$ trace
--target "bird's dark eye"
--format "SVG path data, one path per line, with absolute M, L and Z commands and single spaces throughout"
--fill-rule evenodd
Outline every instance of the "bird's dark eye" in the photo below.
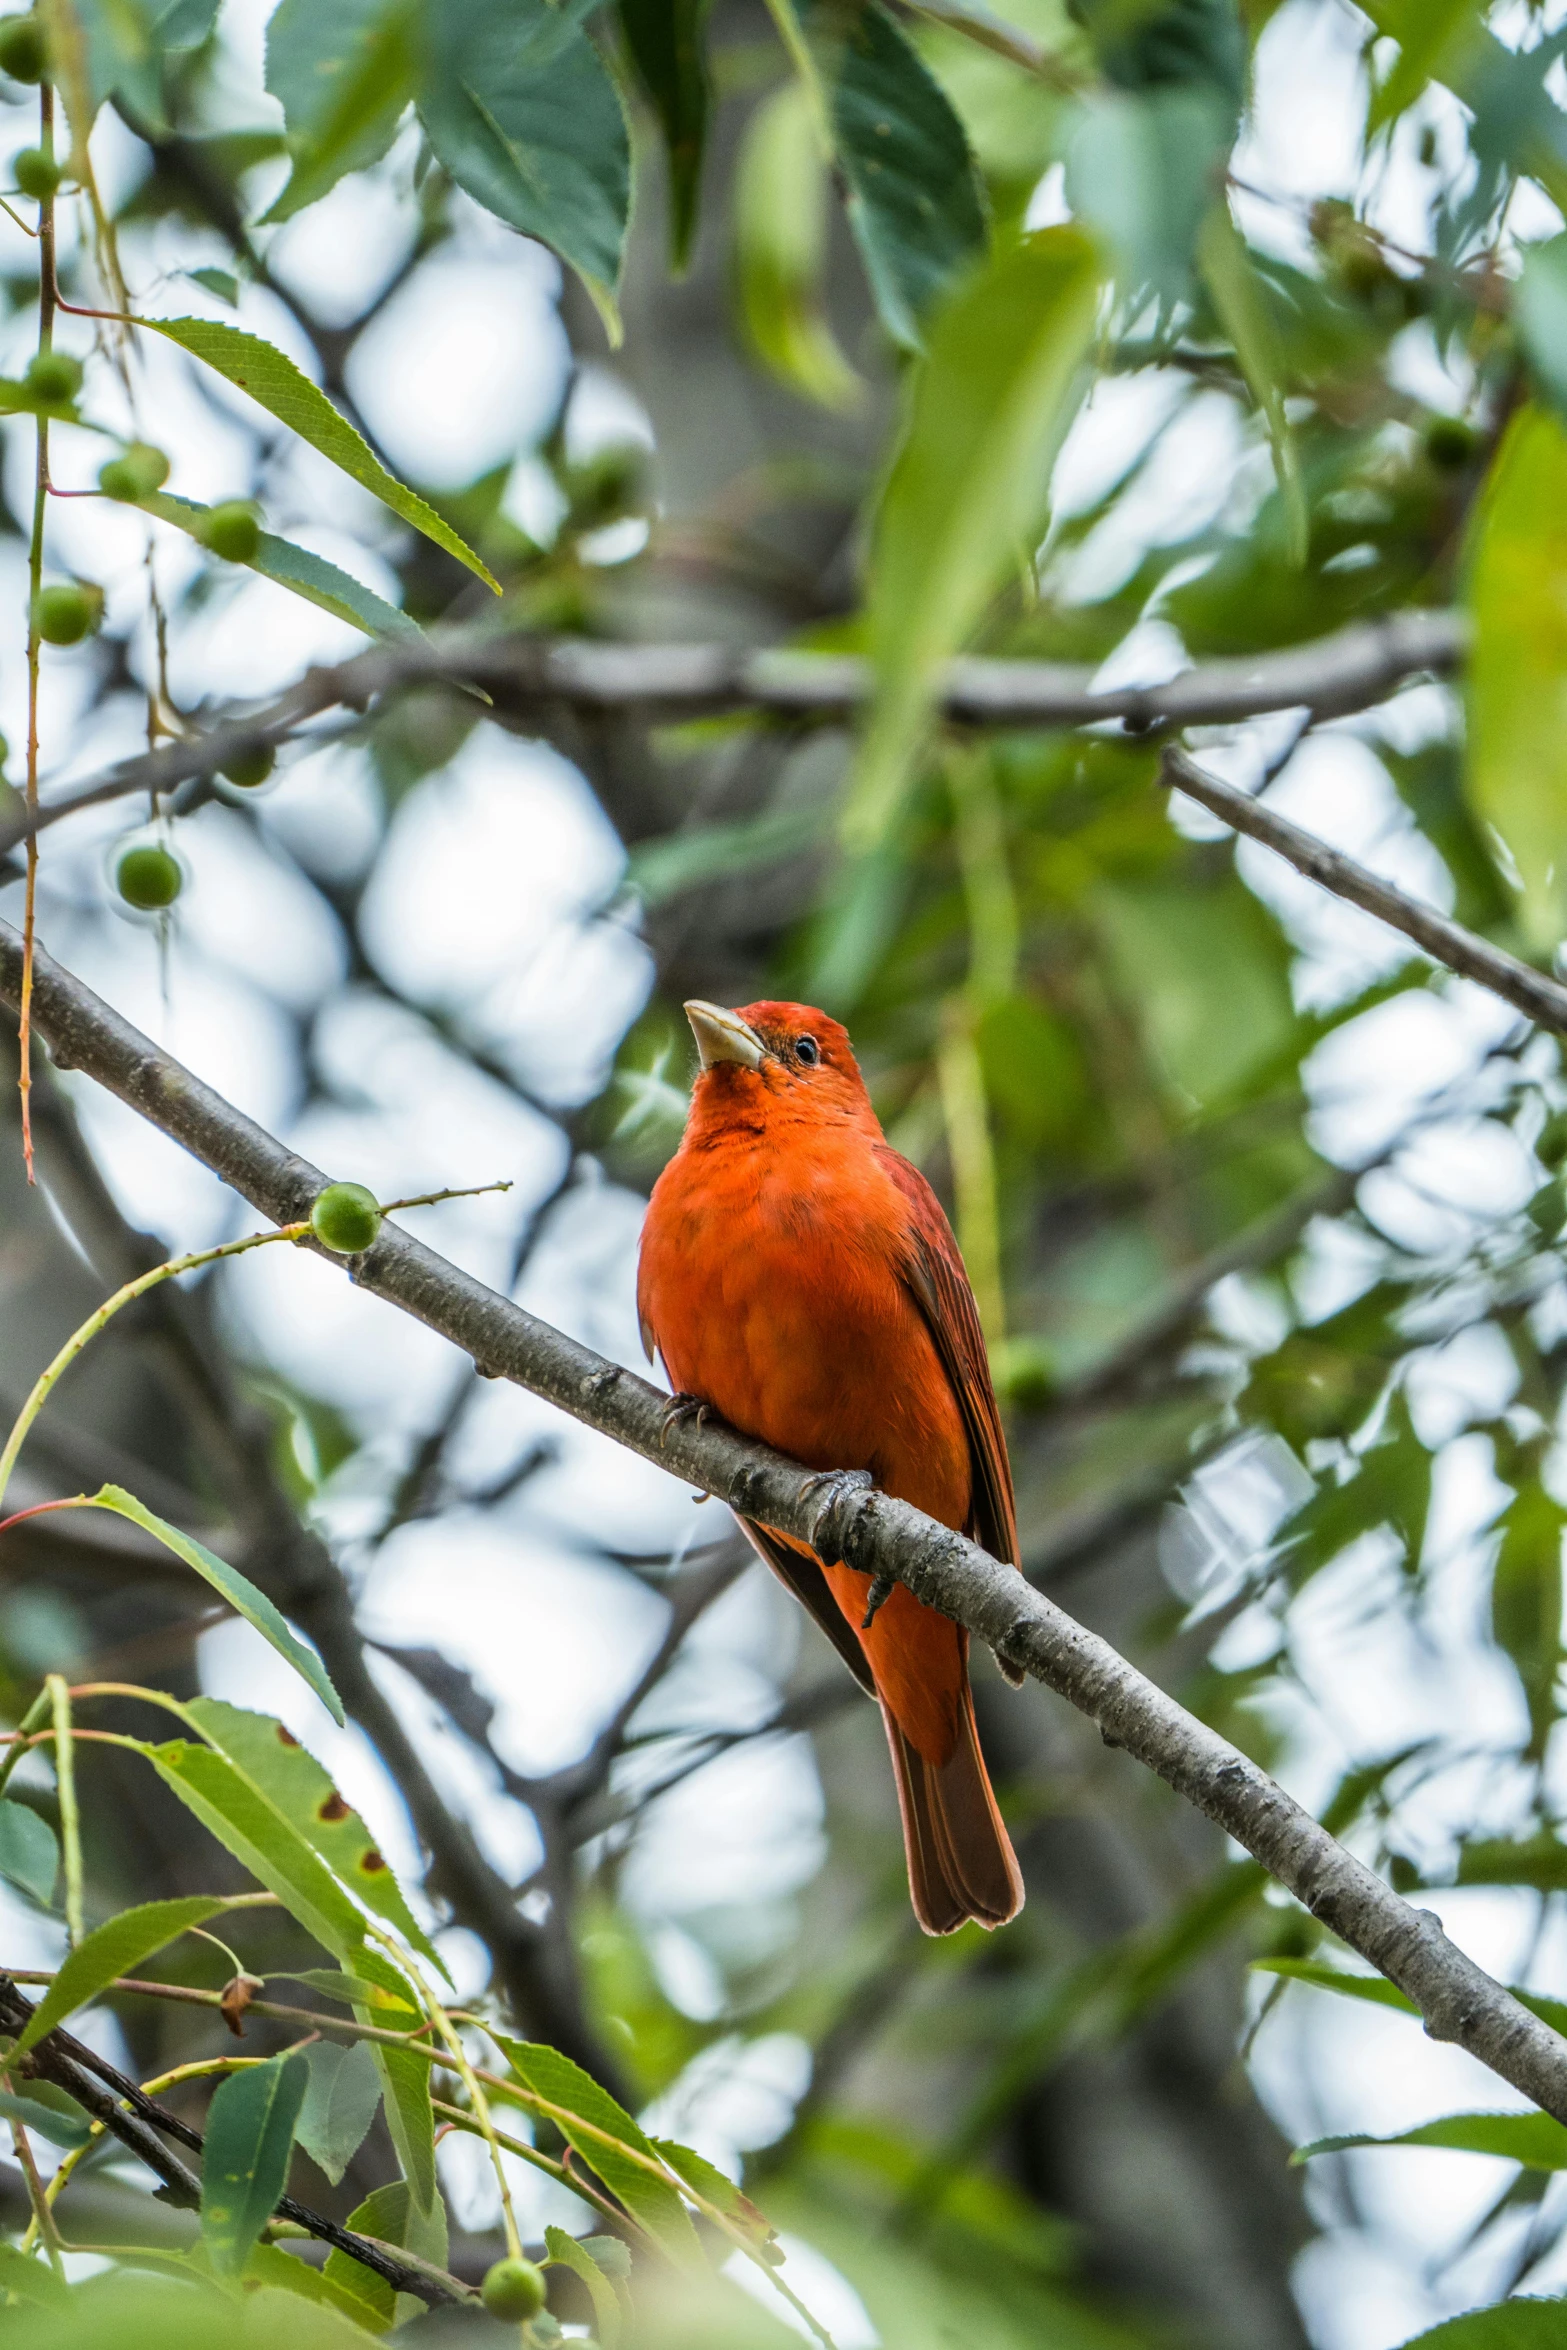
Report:
M 815 1038 L 809 1035 L 796 1038 L 794 1048 L 796 1058 L 802 1065 L 813 1066 L 819 1062 L 821 1057 L 819 1044 Z

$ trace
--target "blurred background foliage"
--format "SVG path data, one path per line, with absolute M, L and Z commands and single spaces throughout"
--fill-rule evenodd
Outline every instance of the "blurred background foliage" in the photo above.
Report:
M 516 1175 L 509 1202 L 428 1212 L 419 1229 L 528 1303 L 630 1361 L 636 1216 L 685 1114 L 684 999 L 800 995 L 848 1018 L 887 1131 L 951 1203 L 1009 1417 L 1028 1573 L 1289 1783 L 1504 1975 L 1564 1991 L 1560 1662 L 1567 1094 L 1557 1046 L 1157 787 L 1157 745 L 1113 724 L 1055 733 L 932 727 L 935 665 L 958 647 L 1146 684 L 1413 607 L 1465 605 L 1474 639 L 1464 690 L 1416 679 L 1375 711 L 1317 726 L 1299 709 L 1190 737 L 1200 756 L 1492 939 L 1549 962 L 1567 890 L 1567 237 L 1561 9 L 1429 0 L 1007 0 L 1004 7 L 672 0 L 551 8 L 537 0 L 52 2 L 81 25 L 100 220 L 61 200 L 65 290 L 92 306 L 121 269 L 139 312 L 234 320 L 283 347 L 494 571 L 517 631 L 871 652 L 880 682 L 866 729 L 731 716 L 680 724 L 515 689 L 404 692 L 291 748 L 266 792 L 198 785 L 131 835 L 118 805 L 46 837 L 39 916 L 49 948 L 330 1170 L 390 1192 Z M 1452 2310 L 1567 2283 L 1554 2174 L 1491 2154 L 1333 2153 L 1291 2172 L 1290 2140 L 1400 2128 L 1497 2088 L 1399 2019 L 1246 1969 L 1320 1954 L 1313 1922 L 1053 1700 L 978 1668 L 981 1722 L 1030 1887 L 1016 1928 L 929 1945 L 910 1926 L 878 1725 L 718 1525 L 601 1446 L 272 1251 L 123 1317 L 37 1430 L 22 1500 L 112 1475 L 240 1565 L 321 1645 L 358 1729 L 337 1740 L 118 1523 L 47 1519 L 9 1535 L 0 1569 L 0 1669 L 13 1719 L 53 1666 L 283 1707 L 377 1825 L 464 1980 L 747 2179 L 843 2345 L 1382 2350 Z M 45 782 L 63 783 L 364 640 L 127 506 L 84 500 L 51 511 L 50 568 L 104 587 L 103 632 L 45 664 Z M 0 1390 L 12 1401 L 99 1295 L 145 1262 L 236 1229 L 217 1189 L 67 1080 L 38 1091 L 40 1191 L 26 1191 L 12 1108 L 0 1151 Z M 482 583 L 173 351 L 119 356 L 72 317 L 86 416 L 168 448 L 175 494 L 236 500 L 424 625 L 493 613 Z M 177 1808 L 97 1754 L 84 1763 L 94 1914 L 222 1875 Z M 216 2021 L 123 2001 L 101 2029 L 139 2076 L 220 2050 Z M 172 916 L 128 919 L 108 878 L 123 838 L 166 838 L 190 873 Z M 498 2216 L 463 2144 L 443 2151 L 456 2266 L 483 2273 Z M 29 351 L 38 278 L 22 197 L 3 247 L 6 365 Z M 4 573 L 21 611 L 31 423 L 7 423 Z M 739 2303 L 669 2316 L 671 2341 L 783 2339 Z M 58 1956 L 56 1913 L 9 1894 L 12 1963 Z M 292 1928 L 251 1920 L 243 1956 L 258 1974 L 300 1963 Z M 72 2189 L 129 2229 L 158 2214 L 107 2172 Z M 56 482 L 89 488 L 104 443 L 57 430 Z M 391 2159 L 374 2137 L 321 2207 L 347 2213 Z M 6 85 L 5 137 L 35 143 L 36 99 Z M 20 621 L 0 687 L 19 741 Z

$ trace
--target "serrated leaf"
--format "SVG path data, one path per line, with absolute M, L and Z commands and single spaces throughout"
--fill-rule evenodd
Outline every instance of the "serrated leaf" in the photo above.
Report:
M 1543 2112 L 1495 2112 L 1451 2115 L 1390 2136 L 1349 2134 L 1327 2137 L 1297 2148 L 1291 2160 L 1300 2164 L 1322 2153 L 1369 2147 L 1427 2147 L 1492 2155 L 1518 2162 L 1528 2169 L 1544 2171 L 1567 2169 L 1567 2127 Z
M 678 2266 L 706 2274 L 706 2264 L 694 2226 L 674 2184 L 665 2176 L 654 2144 L 630 2114 L 571 2059 L 544 2044 L 519 2041 L 491 2031 L 515 2078 L 543 2106 L 576 2152 L 642 2224 Z M 628 2159 L 628 2153 L 646 2158 L 644 2162 Z
M 809 17 L 810 34 L 821 55 L 836 154 L 847 184 L 849 217 L 883 326 L 901 348 L 923 350 L 925 320 L 934 303 L 984 251 L 987 229 L 978 176 L 962 124 L 942 89 L 879 0 L 818 0 Z
M 85 2144 L 92 2134 L 91 2125 L 78 2107 L 70 2106 L 68 2111 L 61 2111 L 35 2094 L 26 2096 L 0 2091 L 0 2115 L 9 2121 L 21 2124 L 55 2146 L 68 2151 Z
M 447 2258 L 447 2226 L 444 2205 L 437 2195 L 432 2212 L 423 2216 L 413 2208 L 406 2181 L 399 2180 L 374 2189 L 351 2214 L 346 2224 L 351 2230 L 405 2250 L 443 2266 Z M 415 2312 L 420 2306 L 411 2296 L 396 2296 L 388 2283 L 343 2252 L 334 2250 L 328 2257 L 324 2273 L 331 2282 L 364 2310 L 359 2322 L 374 2332 L 384 2331 L 396 2315 Z
M 232 383 L 390 509 L 499 592 L 499 585 L 480 558 L 420 496 L 385 470 L 361 436 L 321 390 L 276 347 L 225 322 L 193 319 L 141 319 L 136 323 L 170 341 Z
M 1467 597 L 1475 629 L 1467 679 L 1468 730 L 1464 789 L 1481 824 L 1494 826 L 1511 853 L 1520 884 L 1519 921 L 1529 948 L 1552 950 L 1567 928 L 1567 431 L 1555 416 L 1528 405 L 1510 423 L 1482 494 L 1468 568 Z
M 580 274 L 601 305 L 610 304 L 619 276 L 630 201 L 630 148 L 619 96 L 582 24 L 595 0 L 490 0 L 480 9 L 469 0 L 430 0 L 421 21 L 426 45 L 417 106 L 432 148 L 449 175 L 476 201 L 514 228 L 549 245 Z
M 331 562 L 272 533 L 262 531 L 255 555 L 243 566 L 302 597 L 306 601 L 374 637 L 423 640 L 424 633 L 410 617 Z M 160 490 L 133 501 L 143 509 L 200 541 L 201 527 L 211 508 Z
M 677 275 L 687 267 L 698 218 L 701 175 L 711 95 L 703 36 L 711 0 L 620 0 L 619 13 L 626 44 L 641 86 L 658 117 L 664 144 L 668 185 L 670 259 Z
M 230 1758 L 212 1747 L 174 1741 L 145 1749 L 161 1778 L 260 1883 L 270 1889 L 308 1933 L 340 1961 L 351 1961 L 348 1971 L 360 1971 L 364 1918 L 319 1854 Z
M 296 2139 L 334 2185 L 339 2183 L 371 2126 L 381 2099 L 382 2084 L 371 2046 L 362 2040 L 346 2046 L 317 2041 L 303 2052 L 309 2068 L 309 2081 L 296 2126 Z
M 776 2242 L 776 2231 L 760 2209 L 729 2176 L 689 2146 L 656 2137 L 651 2142 L 661 2157 L 694 2191 L 743 2230 L 760 2249 Z
M 369 2043 L 384 2089 L 387 2119 L 412 2199 L 413 2221 L 428 2226 L 440 2206 L 436 2175 L 430 2061 L 423 2055 L 379 2041 Z M 355 1970 L 372 1981 L 382 1991 L 418 2007 L 417 1994 L 408 1979 L 381 1948 L 366 1943 L 355 1956 Z M 360 2021 L 385 2024 L 385 2012 L 367 2007 L 355 2009 Z M 423 2241 L 414 2246 L 428 2257 L 446 2257 L 426 2251 Z
M 387 152 L 414 91 L 413 11 L 406 0 L 282 0 L 267 24 L 265 87 L 283 106 L 293 170 L 289 181 L 264 218 L 270 223 L 286 219 L 326 194 L 346 174 L 376 162 Z
M 237 1570 L 229 1566 L 197 1540 L 154 1514 L 125 1489 L 107 1483 L 86 1505 L 113 1511 L 144 1529 L 212 1586 L 291 1666 L 324 1703 L 339 1726 L 346 1720 L 340 1700 L 316 1652 L 297 1637 L 270 1599 Z
M 46 1907 L 51 1901 L 59 1869 L 59 1847 L 53 1829 L 42 1816 L 20 1801 L 4 1800 L 0 1802 L 0 1875 Z
M 228 1755 L 327 1862 L 337 1877 L 365 1904 L 397 1929 L 420 1953 L 439 1967 L 439 1954 L 413 1916 L 396 1879 L 359 1814 L 340 1795 L 322 1764 L 275 1719 L 205 1697 L 191 1701 L 189 1710 L 212 1743 Z
M 931 323 L 929 356 L 913 378 L 906 431 L 883 495 L 874 533 L 867 618 L 877 677 L 876 701 L 842 824 L 850 852 L 867 853 L 884 840 L 906 790 L 909 769 L 926 724 L 937 671 L 977 623 L 1002 573 L 1036 543 L 1043 524 L 1050 467 L 1072 411 L 1079 372 L 1095 323 L 1101 281 L 1094 249 L 1080 230 L 1056 227 L 1022 241 L 955 296 Z
M 382 1989 L 363 1978 L 334 1969 L 314 1968 L 282 1974 L 268 1975 L 268 1982 L 302 1983 L 346 2005 L 361 2005 L 382 2010 L 383 2014 L 405 2016 L 415 2013 L 406 2000 Z
M 835 339 L 824 308 L 828 241 L 828 169 L 808 91 L 794 79 L 758 103 L 747 124 L 736 167 L 734 191 L 735 285 L 741 323 L 754 354 L 779 380 L 806 399 L 834 411 L 855 406 L 865 389 Z
M 225 1907 L 221 1897 L 189 1896 L 134 1906 L 91 1932 L 65 1960 L 14 2046 L 13 2058 L 27 2052 L 51 2029 L 101 1993 L 104 1988 L 191 1927 L 202 1924 Z
M 201 2237 L 211 2268 L 221 2277 L 238 2277 L 285 2188 L 297 2122 L 309 2084 L 310 2069 L 303 2055 L 296 2053 L 237 2071 L 222 2082 L 212 2099 L 206 2126 L 202 2166 Z
M 604 2350 L 618 2350 L 622 2323 L 621 2306 L 613 2282 L 585 2247 L 558 2226 L 547 2225 L 544 2234 L 545 2245 L 550 2260 L 570 2269 L 586 2286 L 593 2306 L 595 2331 Z

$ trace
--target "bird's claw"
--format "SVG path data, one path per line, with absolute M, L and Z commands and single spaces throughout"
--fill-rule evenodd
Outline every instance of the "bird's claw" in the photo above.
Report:
M 693 1418 L 699 1430 L 712 1408 L 706 1400 L 690 1394 L 680 1393 L 671 1398 L 662 1416 L 660 1444 L 666 1447 L 674 1428 Z
M 868 1595 L 866 1612 L 859 1629 L 863 1634 L 869 1631 L 878 1612 L 897 1587 L 897 1577 L 883 1569 L 873 1578 Z
M 819 1472 L 809 1477 L 801 1490 L 802 1498 L 820 1492 L 824 1497 L 812 1516 L 810 1535 L 811 1546 L 821 1556 L 825 1556 L 821 1538 L 834 1512 L 840 1504 L 873 1487 L 875 1480 L 869 1471 L 844 1469 Z M 834 1558 L 840 1555 L 834 1545 Z

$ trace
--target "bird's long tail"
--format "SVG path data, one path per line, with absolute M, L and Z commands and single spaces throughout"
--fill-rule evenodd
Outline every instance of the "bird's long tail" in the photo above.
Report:
M 913 1906 L 921 1929 L 933 1936 L 949 1934 L 972 1918 L 988 1929 L 1008 1923 L 1024 1905 L 1021 1874 L 998 1809 L 978 1742 L 971 1692 L 964 1685 L 958 1710 L 958 1733 L 950 1758 L 940 1766 L 927 1762 L 899 1728 L 885 1700 L 881 1706 L 896 1776 Z

